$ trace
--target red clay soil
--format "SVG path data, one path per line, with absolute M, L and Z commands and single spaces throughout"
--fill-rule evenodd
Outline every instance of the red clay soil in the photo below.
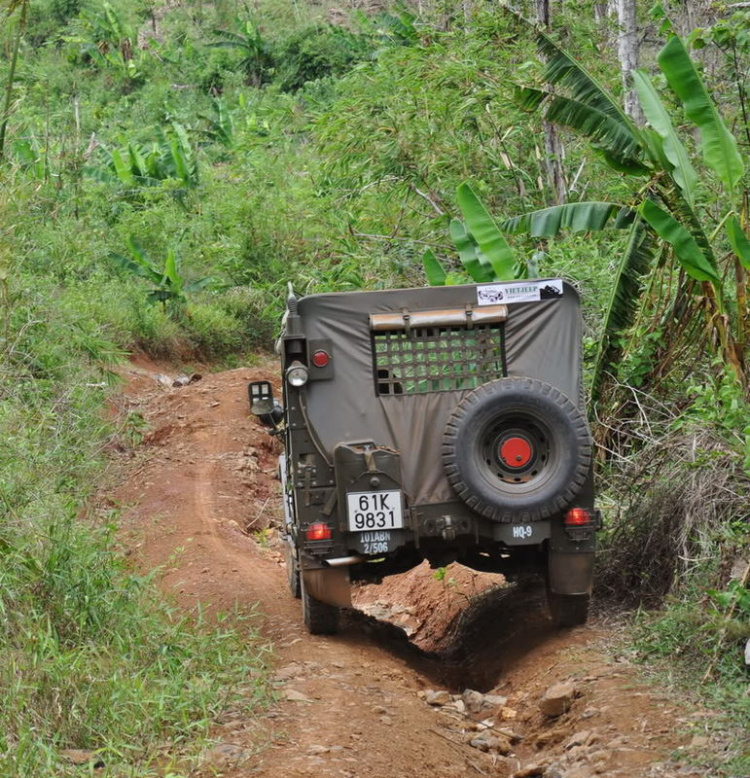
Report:
M 279 444 L 248 413 L 246 387 L 249 380 L 270 379 L 279 387 L 273 363 L 207 375 L 189 386 L 173 389 L 165 377 L 176 371 L 141 360 L 122 372 L 128 383 L 118 402 L 119 413 L 141 413 L 147 424 L 143 440 L 109 498 L 123 508 L 122 538 L 141 570 L 161 569 L 160 584 L 187 609 L 199 604 L 210 612 L 251 612 L 257 607 L 263 633 L 274 645 L 279 701 L 267 715 L 245 720 L 231 716 L 217 728 L 218 746 L 206 753 L 204 762 L 191 775 L 375 778 L 451 778 L 459 776 L 557 776 L 565 778 L 708 775 L 670 761 L 670 755 L 698 756 L 707 743 L 703 731 L 709 712 L 682 709 L 659 688 L 642 685 L 626 656 L 614 658 L 608 648 L 618 629 L 600 618 L 578 630 L 554 631 L 545 613 L 539 590 L 502 587 L 502 578 L 451 565 L 441 577 L 424 566 L 376 587 L 364 587 L 355 594 L 362 611 L 347 615 L 340 636 L 310 637 L 302 627 L 300 603 L 290 596 L 276 534 L 280 515 L 279 483 L 276 477 Z M 550 685 L 571 680 L 575 689 L 567 712 L 553 719 L 541 713 L 538 702 Z M 443 706 L 429 705 L 424 693 L 442 689 L 456 696 L 468 688 L 499 696 L 475 714 L 453 697 Z M 476 741 L 483 730 L 497 740 L 486 753 Z

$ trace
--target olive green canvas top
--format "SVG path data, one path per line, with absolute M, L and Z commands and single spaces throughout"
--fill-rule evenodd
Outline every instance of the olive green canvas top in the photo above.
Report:
M 331 462 L 334 447 L 340 442 L 370 441 L 400 451 L 404 490 L 413 506 L 454 501 L 456 497 L 444 473 L 441 452 L 443 432 L 451 413 L 476 382 L 506 376 L 535 378 L 558 388 L 584 411 L 581 365 L 582 323 L 578 293 L 571 285 L 558 279 L 505 283 L 311 295 L 299 300 L 298 309 L 307 339 L 323 338 L 332 340 L 334 379 L 309 382 L 302 391 L 307 417 Z M 507 303 L 507 320 L 486 332 L 468 327 L 414 329 L 384 334 L 385 340 L 371 328 L 371 315 L 393 313 L 409 316 L 410 312 L 472 310 Z M 493 350 L 483 363 L 473 355 L 478 345 L 491 342 Z M 390 368 L 378 370 L 387 358 Z

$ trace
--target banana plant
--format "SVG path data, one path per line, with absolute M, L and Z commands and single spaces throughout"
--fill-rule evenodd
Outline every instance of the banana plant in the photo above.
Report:
M 260 30 L 253 22 L 248 20 L 242 26 L 242 32 L 238 33 L 231 31 L 217 29 L 212 32 L 218 39 L 206 44 L 212 48 L 227 48 L 240 51 L 243 57 L 239 64 L 241 68 L 245 71 L 253 86 L 259 87 L 268 81 L 275 65 L 275 61 L 272 48 L 263 36 Z
M 147 300 L 152 303 L 161 303 L 164 309 L 175 311 L 182 310 L 187 302 L 188 295 L 215 285 L 213 277 L 204 277 L 188 283 L 181 272 L 179 257 L 174 248 L 170 247 L 161 267 L 154 262 L 137 239 L 132 236 L 127 241 L 129 256 L 116 253 L 110 255 L 113 262 L 120 268 L 130 274 L 144 279 L 150 283 L 153 288 L 147 293 Z
M 747 199 L 738 190 L 745 168 L 737 143 L 714 104 L 680 36 L 672 34 L 657 56 L 658 66 L 681 105 L 686 119 L 698 130 L 703 165 L 714 174 L 722 186 L 723 214 L 717 230 L 709 231 L 704 190 L 694 164 L 674 126 L 665 103 L 645 70 L 635 71 L 634 83 L 648 126 L 636 127 L 617 102 L 580 63 L 559 47 L 544 32 L 536 31 L 538 49 L 545 65 L 542 78 L 550 87 L 518 86 L 515 97 L 521 107 L 531 111 L 543 110 L 546 119 L 585 136 L 613 171 L 642 179 L 632 204 L 571 203 L 519 216 L 500 225 L 508 233 L 524 233 L 533 237 L 553 237 L 565 230 L 599 231 L 607 227 L 629 227 L 630 234 L 614 278 L 594 375 L 593 398 L 597 399 L 604 373 L 617 358 L 624 333 L 633 321 L 640 304 L 643 282 L 652 270 L 655 255 L 674 262 L 687 277 L 689 286 L 707 302 L 703 309 L 709 329 L 715 333 L 723 357 L 742 386 L 748 387 L 747 343 L 750 338 L 747 305 L 748 261 L 750 245 L 744 229 L 748 224 Z M 733 288 L 723 282 L 726 269 L 718 261 L 720 229 L 724 229 L 733 253 L 735 299 L 727 299 Z
M 234 119 L 231 111 L 226 105 L 223 99 L 219 98 L 213 98 L 212 103 L 213 115 L 201 115 L 200 118 L 206 123 L 207 127 L 204 131 L 205 135 L 211 142 L 218 143 L 229 149 L 233 148 L 236 142 L 236 136 Z
M 82 53 L 102 69 L 112 67 L 129 80 L 135 82 L 142 80 L 143 75 L 139 67 L 140 52 L 136 44 L 138 31 L 127 26 L 110 3 L 104 2 L 101 7 L 101 12 L 90 9 L 82 10 L 78 26 L 78 34 L 65 37 L 66 41 L 80 44 Z
M 417 16 L 409 10 L 404 2 L 399 2 L 390 9 L 376 14 L 366 13 L 360 10 L 355 10 L 352 15 L 362 32 L 384 47 L 389 47 L 395 45 L 409 46 L 418 44 L 419 40 L 418 21 Z
M 106 182 L 118 182 L 126 187 L 131 188 L 155 186 L 166 180 L 177 180 L 187 189 L 196 187 L 200 182 L 198 162 L 186 130 L 181 124 L 174 122 L 165 130 L 159 130 L 159 140 L 146 148 L 132 142 L 121 148 L 103 152 L 103 166 L 87 168 L 87 172 L 93 177 Z
M 48 180 L 50 176 L 49 154 L 47 149 L 41 144 L 34 132 L 30 131 L 12 142 L 10 147 L 14 158 L 21 167 L 28 171 L 38 180 Z
M 522 277 L 526 274 L 526 264 L 519 262 L 501 230 L 495 223 L 484 204 L 467 181 L 457 188 L 457 202 L 465 221 L 454 219 L 450 222 L 450 234 L 465 272 L 476 282 L 502 281 Z M 463 282 L 462 274 L 447 272 L 433 252 L 428 249 L 423 256 L 423 265 L 430 285 L 449 285 Z

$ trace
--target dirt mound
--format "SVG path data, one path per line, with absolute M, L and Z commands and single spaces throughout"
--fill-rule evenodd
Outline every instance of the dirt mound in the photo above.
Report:
M 299 603 L 289 593 L 274 530 L 280 519 L 279 483 L 276 477 L 279 444 L 248 412 L 246 388 L 248 380 L 277 380 L 273 362 L 253 367 L 205 375 L 201 380 L 176 387 L 158 377 L 170 374 L 168 366 L 139 363 L 124 373 L 129 385 L 117 404 L 119 412 L 132 421 L 132 439 L 142 441 L 133 454 L 120 448 L 122 482 L 108 497 L 122 512 L 122 538 L 143 570 L 159 569 L 161 585 L 188 609 L 200 605 L 210 611 L 259 612 L 264 632 L 276 645 L 278 704 L 264 719 L 245 719 L 229 712 L 216 728 L 217 745 L 206 751 L 202 766 L 190 775 L 376 778 L 451 778 L 460 775 L 590 778 L 596 775 L 638 777 L 689 775 L 666 760 L 677 747 L 693 755 L 706 748 L 707 711 L 684 711 L 660 691 L 641 686 L 626 655 L 615 659 L 602 647 L 618 634 L 610 623 L 564 632 L 554 631 L 542 605 L 543 593 L 539 589 L 503 586 L 502 577 L 479 574 L 455 564 L 436 573 L 423 565 L 380 586 L 361 587 L 355 595 L 362 612 L 347 615 L 339 637 L 311 637 L 302 629 Z M 544 705 L 559 705 L 559 715 L 545 715 L 540 704 L 551 686 L 562 683 L 569 691 Z
M 353 596 L 356 607 L 376 618 L 390 622 L 404 629 L 413 644 L 428 652 L 437 652 L 445 649 L 451 640 L 457 621 L 475 598 L 489 590 L 504 586 L 505 580 L 502 575 L 479 573 L 456 563 L 433 571 L 425 561 L 419 566 L 403 574 L 389 577 L 379 586 L 364 586 L 357 589 Z

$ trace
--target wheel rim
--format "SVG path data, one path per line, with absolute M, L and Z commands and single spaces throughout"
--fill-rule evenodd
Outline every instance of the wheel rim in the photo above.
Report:
M 479 437 L 478 456 L 483 474 L 490 483 L 499 486 L 503 484 L 514 485 L 531 485 L 546 480 L 550 472 L 550 435 L 546 428 L 536 419 L 515 414 L 513 417 L 505 416 L 493 420 Z

